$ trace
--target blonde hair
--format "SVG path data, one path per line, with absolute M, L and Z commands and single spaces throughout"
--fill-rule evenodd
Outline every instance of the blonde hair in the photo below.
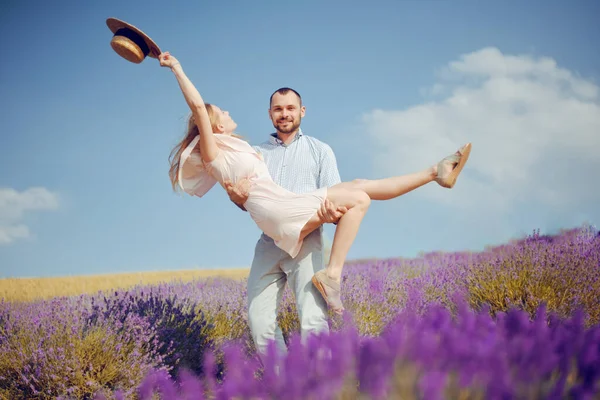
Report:
M 178 183 L 178 174 L 180 166 L 180 159 L 183 152 L 199 133 L 196 123 L 192 114 L 188 118 L 186 133 L 182 140 L 173 148 L 169 156 L 170 169 L 169 170 L 169 175 L 172 187 L 174 191 L 178 191 L 179 188 Z M 213 132 L 215 132 L 220 120 L 218 115 L 211 104 L 205 102 L 205 105 Z M 241 139 L 241 136 L 234 134 L 230 135 Z

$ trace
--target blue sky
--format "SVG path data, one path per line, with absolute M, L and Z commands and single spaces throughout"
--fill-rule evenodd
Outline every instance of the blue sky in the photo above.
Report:
M 473 154 L 455 188 L 449 191 L 432 184 L 391 202 L 373 202 L 348 258 L 412 256 L 434 250 L 478 250 L 539 229 L 546 232 L 600 221 L 598 178 L 600 138 L 600 55 L 598 51 L 600 6 L 595 1 L 467 2 L 417 1 L 189 2 L 32 2 L 4 1 L 0 6 L 0 41 L 4 55 L 0 68 L 0 277 L 76 275 L 152 270 L 249 266 L 259 232 L 248 215 L 232 204 L 218 186 L 202 199 L 174 194 L 169 187 L 167 156 L 182 133 L 188 111 L 172 74 L 149 57 L 141 64 L 128 63 L 111 50 L 106 18 L 115 17 L 136 25 L 179 60 L 206 100 L 229 110 L 243 135 L 252 143 L 262 142 L 273 129 L 267 113 L 269 95 L 278 87 L 291 86 L 301 93 L 308 111 L 302 125 L 304 133 L 320 138 L 334 149 L 342 179 L 375 178 L 415 171 L 435 163 L 467 141 L 473 142 Z

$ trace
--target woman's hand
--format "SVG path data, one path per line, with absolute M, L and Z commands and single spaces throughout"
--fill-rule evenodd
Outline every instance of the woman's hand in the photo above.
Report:
M 178 60 L 168 52 L 164 52 L 159 55 L 159 61 L 161 66 L 171 68 L 175 67 L 175 66 L 180 64 Z

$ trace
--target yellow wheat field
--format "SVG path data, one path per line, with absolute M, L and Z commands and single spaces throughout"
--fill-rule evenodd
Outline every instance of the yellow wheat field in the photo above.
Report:
M 29 301 L 39 299 L 46 299 L 58 296 L 69 296 L 83 294 L 89 294 L 114 289 L 123 289 L 142 284 L 154 284 L 172 281 L 190 281 L 196 279 L 201 279 L 219 277 L 235 279 L 243 279 L 247 277 L 249 272 L 249 268 L 239 268 L 237 269 L 208 269 L 165 271 L 156 271 L 114 274 L 40 278 L 10 278 L 0 279 L 0 298 L 9 301 Z

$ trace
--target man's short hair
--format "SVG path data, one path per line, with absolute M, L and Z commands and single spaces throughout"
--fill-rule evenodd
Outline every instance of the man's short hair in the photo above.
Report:
M 285 95 L 291 91 L 292 92 L 296 94 L 300 102 L 300 106 L 302 106 L 302 99 L 299 93 L 295 90 L 291 88 L 287 87 L 282 87 L 284 88 L 280 88 L 273 93 L 270 97 L 269 109 L 271 107 L 272 101 L 273 96 L 277 93 L 282 94 L 280 95 Z

